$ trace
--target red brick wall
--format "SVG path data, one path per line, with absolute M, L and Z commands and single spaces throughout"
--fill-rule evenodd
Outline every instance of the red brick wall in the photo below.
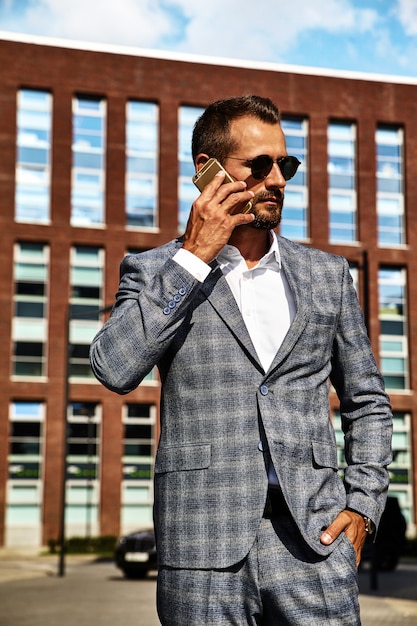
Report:
M 379 331 L 377 289 L 377 274 L 379 263 L 408 267 L 411 392 L 391 395 L 394 409 L 411 412 L 414 426 L 414 452 L 417 448 L 416 408 L 417 368 L 417 287 L 413 279 L 417 272 L 417 223 L 414 200 L 417 196 L 417 128 L 415 117 L 417 86 L 302 74 L 184 62 L 0 41 L 0 199 L 1 262 L 0 267 L 0 439 L 0 510 L 4 510 L 4 492 L 7 448 L 8 406 L 12 399 L 44 400 L 47 404 L 47 414 L 43 542 L 58 535 L 60 515 L 64 413 L 65 339 L 65 313 L 69 290 L 69 249 L 76 244 L 103 246 L 106 251 L 106 303 L 112 302 L 118 283 L 119 262 L 127 249 L 160 245 L 177 235 L 177 114 L 180 105 L 204 106 L 219 98 L 250 93 L 271 97 L 284 113 L 306 116 L 310 122 L 309 153 L 311 245 L 346 256 L 363 267 L 364 254 L 368 260 L 369 332 L 376 353 Z M 10 381 L 10 346 L 12 279 L 12 250 L 15 241 L 45 241 L 51 246 L 49 378 L 47 383 Z M 52 220 L 51 225 L 30 225 L 14 223 L 14 183 L 16 92 L 21 86 L 50 90 L 53 95 L 53 147 Z M 107 225 L 104 229 L 74 228 L 70 225 L 71 141 L 71 98 L 76 94 L 104 96 L 108 102 L 106 199 L 107 203 Z M 156 101 L 160 108 L 159 232 L 132 232 L 124 229 L 124 194 L 125 104 L 131 98 Z M 332 118 L 355 121 L 358 132 L 359 245 L 355 246 L 337 246 L 328 244 L 327 183 L 327 125 Z M 380 122 L 404 125 L 405 130 L 406 194 L 408 246 L 402 249 L 381 249 L 377 248 L 375 194 L 375 128 Z M 122 400 L 97 384 L 71 385 L 70 400 L 101 402 L 103 409 L 103 430 L 100 521 L 102 534 L 117 533 L 119 529 L 122 429 L 120 418 Z M 157 402 L 158 389 L 143 387 L 134 392 L 128 400 Z M 3 540 L 3 516 L 0 516 L 0 546 Z M 417 485 L 417 461 L 414 480 Z

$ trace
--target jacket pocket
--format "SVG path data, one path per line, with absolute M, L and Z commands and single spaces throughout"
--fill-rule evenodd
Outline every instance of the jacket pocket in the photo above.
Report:
M 320 325 L 329 326 L 335 326 L 337 322 L 337 316 L 334 314 L 326 314 L 320 313 L 316 311 L 312 311 L 309 320 L 311 323 Z
M 206 443 L 200 444 L 191 444 L 180 446 L 163 446 L 158 449 L 155 462 L 155 474 L 201 469 L 206 469 L 210 466 L 211 458 L 211 444 Z
M 333 469 L 338 470 L 337 456 L 337 452 L 336 445 L 320 442 L 312 441 L 312 446 L 313 462 L 316 467 L 329 468 Z

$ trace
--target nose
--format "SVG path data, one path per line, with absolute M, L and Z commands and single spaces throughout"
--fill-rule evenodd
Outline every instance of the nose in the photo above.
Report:
M 275 161 L 270 172 L 264 180 L 265 188 L 281 188 L 283 189 L 286 185 L 286 181 L 284 177 L 278 164 Z

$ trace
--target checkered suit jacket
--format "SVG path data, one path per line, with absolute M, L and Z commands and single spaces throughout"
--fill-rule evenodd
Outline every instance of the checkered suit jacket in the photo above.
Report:
M 278 237 L 282 265 L 293 292 L 297 309 L 296 316 L 269 370 L 264 372 L 233 296 L 215 261 L 206 282 L 200 283 L 171 258 L 182 244 L 181 238 L 154 250 L 127 257 L 122 261 L 120 285 L 113 313 L 91 345 L 91 364 L 97 379 L 110 389 L 123 394 L 133 390 L 156 364 L 162 380 L 161 411 L 161 435 L 155 462 L 155 519 L 159 561 L 164 565 L 192 568 L 221 568 L 239 562 L 248 553 L 256 535 L 265 504 L 267 481 L 263 456 L 258 447 L 261 420 L 285 499 L 305 541 L 321 556 L 335 548 L 320 544 L 320 534 L 343 508 L 350 507 L 371 517 L 377 525 L 384 507 L 388 478 L 386 467 L 391 459 L 391 408 L 372 353 L 346 260 Z M 345 433 L 347 467 L 343 482 L 339 475 L 335 436 L 329 417 L 329 392 L 330 380 L 338 394 Z

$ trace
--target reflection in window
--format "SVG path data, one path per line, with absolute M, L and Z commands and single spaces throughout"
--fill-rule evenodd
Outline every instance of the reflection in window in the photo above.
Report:
M 356 167 L 356 125 L 351 123 L 331 122 L 328 128 L 328 175 L 329 237 L 331 243 L 354 243 L 357 239 L 357 214 Z
M 49 248 L 43 244 L 31 243 L 18 243 L 15 247 L 14 280 L 14 292 L 13 347 L 13 374 L 17 376 L 32 377 L 46 375 L 47 318 L 47 302 L 48 296 L 47 291 L 49 256 Z
M 287 182 L 285 190 L 285 199 L 282 222 L 280 231 L 282 235 L 291 239 L 300 240 L 305 240 L 308 236 L 308 192 L 307 159 L 308 147 L 307 143 L 308 137 L 308 123 L 307 119 L 284 117 L 281 123 L 286 139 L 287 150 L 288 154 L 295 156 L 301 161 L 301 163 L 294 178 Z
M 124 426 L 123 449 L 123 475 L 121 516 L 123 526 L 135 523 L 150 523 L 152 519 L 152 480 L 154 459 L 155 439 L 156 407 L 151 404 L 135 404 L 131 403 L 124 406 L 123 422 Z
M 73 147 L 72 190 L 72 202 L 71 223 L 76 226 L 87 226 L 100 225 L 104 223 L 105 169 L 105 139 L 106 105 L 105 100 L 85 97 L 76 97 L 73 101 Z
M 51 150 L 52 102 L 52 98 L 50 94 L 44 91 L 23 89 L 18 92 L 17 107 L 17 152 L 15 198 L 15 217 L 17 221 L 36 223 L 47 223 L 50 218 Z
M 405 235 L 404 216 L 403 169 L 403 129 L 380 126 L 376 132 L 377 166 L 377 203 L 378 225 L 378 243 L 382 246 L 398 245 L 406 243 Z
M 408 342 L 406 294 L 406 269 L 391 267 L 382 267 L 379 271 L 379 304 L 381 369 L 387 388 L 392 389 L 409 389 L 408 365 Z
M 127 103 L 126 114 L 126 211 L 126 222 L 128 226 L 145 227 L 153 227 L 157 225 L 158 186 L 157 170 L 158 166 L 158 106 L 152 103 L 136 101 L 131 101 Z
M 103 287 L 104 249 L 85 246 L 75 246 L 71 252 L 71 265 L 70 280 L 71 288 L 70 311 L 70 341 L 71 347 L 69 369 L 70 376 L 78 378 L 93 378 L 89 360 L 89 347 L 93 338 L 100 328 L 100 309 L 104 306 L 102 297 Z
M 44 405 L 38 402 L 16 401 L 9 406 L 9 432 L 8 477 L 5 514 L 6 540 L 7 545 L 22 545 L 22 536 L 26 545 L 40 545 L 41 537 L 42 503 L 42 489 L 44 430 Z
M 75 402 L 70 404 L 68 408 L 67 441 L 67 501 L 66 518 L 69 525 L 73 527 L 73 532 L 88 537 L 98 529 L 99 489 L 100 431 L 101 415 L 101 407 L 95 403 L 89 402 Z
M 192 156 L 191 146 L 192 134 L 194 125 L 200 115 L 204 112 L 204 108 L 184 106 L 179 109 L 178 127 L 179 131 L 178 144 L 179 152 L 178 156 L 179 170 L 178 190 L 179 204 L 179 229 L 182 233 L 185 229 L 192 203 L 198 195 L 197 189 L 192 182 L 192 177 L 195 172 Z

